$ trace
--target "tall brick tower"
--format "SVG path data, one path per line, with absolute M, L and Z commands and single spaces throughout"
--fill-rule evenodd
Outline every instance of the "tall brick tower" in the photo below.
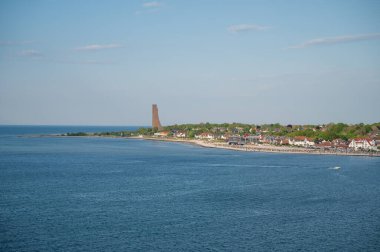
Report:
M 162 130 L 162 127 L 159 119 L 158 110 L 157 104 L 153 104 L 152 107 L 152 126 L 153 130 L 155 128 L 158 130 Z

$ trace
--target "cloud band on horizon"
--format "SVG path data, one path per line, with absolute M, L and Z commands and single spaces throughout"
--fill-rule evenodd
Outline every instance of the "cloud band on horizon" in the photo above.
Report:
M 358 41 L 372 40 L 376 39 L 380 39 L 380 33 L 373 33 L 371 34 L 351 35 L 333 37 L 321 38 L 312 39 L 298 45 L 288 47 L 288 49 L 300 49 L 314 46 L 325 45 L 331 45 L 335 44 L 351 42 Z
M 161 6 L 163 4 L 157 1 L 153 1 L 151 2 L 147 2 L 143 3 L 142 7 L 143 6 L 145 8 L 157 8 Z
M 106 44 L 102 45 L 98 44 L 90 44 L 92 45 L 88 45 L 80 47 L 75 48 L 76 51 L 97 51 L 107 49 L 111 49 L 120 48 L 123 46 L 119 44 Z
M 39 51 L 33 49 L 29 49 L 27 50 L 23 50 L 17 53 L 18 56 L 27 57 L 34 57 L 32 58 L 41 57 L 45 56 Z
M 264 26 L 253 24 L 240 24 L 236 25 L 232 25 L 228 27 L 227 28 L 228 31 L 232 33 L 235 33 L 249 31 L 260 31 L 269 29 L 271 27 L 265 26 Z

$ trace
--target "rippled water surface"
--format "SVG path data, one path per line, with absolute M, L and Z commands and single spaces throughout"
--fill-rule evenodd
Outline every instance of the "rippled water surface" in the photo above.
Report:
M 31 137 L 23 134 L 48 133 L 64 133 L 72 131 L 92 131 L 85 128 L 74 130 L 66 127 L 26 127 L 19 129 L 0 126 L 0 251 L 297 251 L 380 251 L 380 158 L 253 153 L 204 148 L 183 144 L 124 139 Z

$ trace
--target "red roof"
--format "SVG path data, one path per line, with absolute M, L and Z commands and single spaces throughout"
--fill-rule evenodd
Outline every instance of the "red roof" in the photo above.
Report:
M 293 140 L 299 141 L 303 141 L 307 138 L 304 136 L 297 136 L 293 138 L 295 139 Z
M 363 142 L 367 141 L 368 143 L 372 140 L 368 138 L 355 138 L 355 140 L 354 138 L 355 142 Z
M 331 147 L 332 145 L 332 143 L 327 141 L 328 142 L 323 142 L 319 144 L 317 144 L 317 146 L 324 147 Z
M 303 141 L 307 140 L 311 142 L 312 140 L 313 142 L 312 138 L 309 138 L 305 136 L 298 136 L 294 137 L 294 140 L 299 141 Z

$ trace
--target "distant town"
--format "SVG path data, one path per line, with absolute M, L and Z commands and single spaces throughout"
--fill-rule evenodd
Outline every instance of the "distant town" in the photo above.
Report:
M 290 125 L 270 124 L 256 125 L 237 123 L 225 123 L 221 124 L 205 123 L 188 124 L 165 126 L 158 129 L 157 127 L 147 128 L 140 128 L 135 131 L 107 132 L 97 133 L 67 133 L 66 136 L 84 136 L 88 135 L 147 138 L 165 140 L 199 140 L 210 143 L 224 143 L 233 146 L 287 146 L 300 147 L 309 149 L 330 150 L 345 152 L 349 151 L 366 152 L 376 152 L 380 151 L 380 123 L 368 124 L 354 124 L 334 123 L 319 125 Z
M 380 155 L 380 122 L 371 124 L 365 124 L 361 123 L 357 124 L 333 123 L 317 125 L 291 125 L 293 124 L 282 125 L 278 123 L 257 125 L 256 124 L 228 123 L 217 124 L 213 123 L 186 124 L 166 126 L 162 126 L 159 118 L 157 104 L 152 104 L 152 127 L 142 127 L 135 131 L 106 132 L 96 133 L 72 133 L 62 134 L 65 136 L 96 136 L 119 137 L 139 138 L 151 140 L 186 142 L 197 144 L 206 147 L 253 151 L 303 153 L 332 154 L 362 154 L 366 155 L 371 154 Z

